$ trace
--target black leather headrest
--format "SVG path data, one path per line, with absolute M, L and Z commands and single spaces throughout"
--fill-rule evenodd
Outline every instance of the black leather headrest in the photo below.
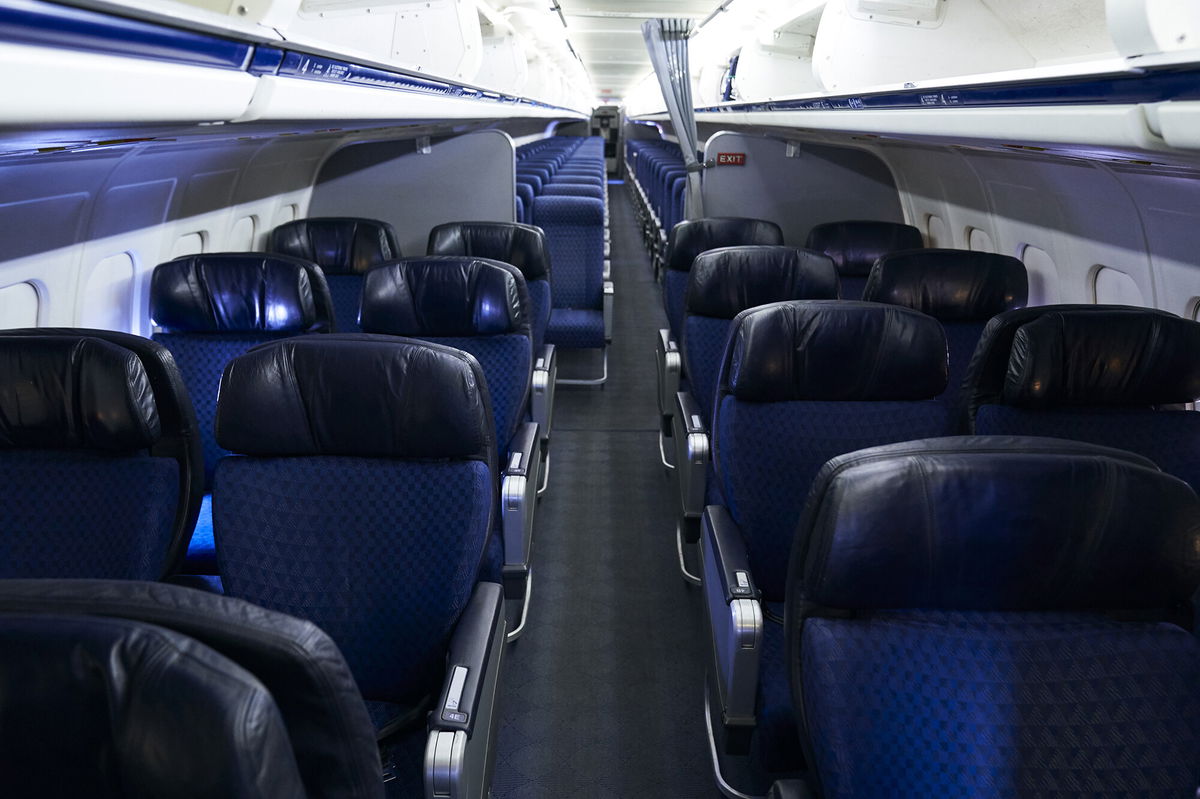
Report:
M 1000 313 L 1024 306 L 1028 298 L 1028 277 L 1023 263 L 1012 256 L 952 249 L 923 249 L 897 252 L 880 256 L 872 270 L 863 294 L 863 300 L 900 305 L 913 308 L 943 321 L 985 321 Z
M 817 225 L 810 231 L 806 244 L 806 248 L 826 253 L 832 257 L 840 274 L 848 276 L 865 276 L 869 274 L 876 260 L 883 255 L 895 251 L 923 247 L 924 243 L 920 231 L 916 228 L 908 225 L 890 222 L 859 220 L 850 220 Z
M 530 326 L 527 311 L 530 302 L 524 278 L 516 267 L 499 261 L 465 256 L 425 256 L 394 261 L 371 270 L 364 279 L 359 325 L 365 332 L 422 337 L 486 336 L 513 333 L 529 334 Z
M 508 263 L 519 269 L 526 281 L 549 279 L 550 265 L 545 236 L 541 228 L 531 225 L 502 222 L 457 222 L 439 225 L 430 231 L 427 252 L 432 255 L 474 256 Z
M 402 257 L 391 224 L 378 220 L 353 217 L 317 217 L 297 220 L 277 227 L 271 232 L 270 251 L 316 263 L 327 274 L 360 274 L 381 263 Z
M 789 587 L 799 589 L 796 598 L 835 608 L 866 609 L 1047 610 L 1168 608 L 1188 600 L 1200 582 L 1200 501 L 1187 483 L 1163 473 L 1142 457 L 1089 444 L 1051 439 L 991 437 L 957 437 L 909 442 L 864 450 L 830 460 L 813 481 L 790 566 Z
M 152 319 L 167 332 L 303 332 L 311 329 L 318 320 L 309 268 L 300 259 L 257 253 L 231 253 L 183 257 L 158 265 L 151 276 L 150 311 Z
M 690 271 L 686 301 L 687 313 L 709 317 L 731 319 L 743 310 L 772 302 L 794 299 L 838 299 L 838 276 L 831 260 L 825 255 L 801 249 L 776 245 L 752 245 L 720 248 L 706 251 L 697 256 Z
M 671 270 L 689 272 L 695 259 L 701 252 L 715 248 L 745 245 L 782 245 L 784 240 L 780 227 L 775 223 L 766 220 L 736 217 L 713 217 L 701 219 L 684 221 L 675 225 L 669 234 L 667 268 Z
M 981 405 L 1006 402 L 1004 395 L 1014 341 L 1017 333 L 1022 327 L 1047 315 L 1060 314 L 1075 316 L 1098 314 L 1115 314 L 1154 317 L 1164 320 L 1179 320 L 1177 316 L 1166 311 L 1128 306 L 1081 304 L 1062 304 L 1022 308 L 999 314 L 987 323 L 966 371 L 964 390 L 966 394 L 966 422 L 971 426 Z M 1155 400 L 1164 403 L 1168 400 Z
M 779 302 L 744 311 L 733 322 L 720 380 L 720 390 L 741 400 L 771 402 L 799 400 L 915 400 L 933 398 L 945 390 L 948 368 L 946 339 L 941 324 L 933 318 L 907 308 L 872 303 L 829 300 Z
M 1057 405 L 1149 405 L 1191 402 L 1200 397 L 1200 323 L 1158 313 L 1145 313 L 1134 310 L 1113 310 L 1088 313 L 1052 312 L 1019 327 L 1014 336 L 1003 391 L 1003 399 L 1008 404 L 1038 407 Z
M 126 452 L 148 448 L 159 439 L 161 428 L 153 389 L 138 354 L 97 338 L 0 336 L 0 449 L 87 449 Z
M 202 643 L 252 673 L 267 689 L 281 710 L 307 792 L 304 796 L 346 799 L 382 799 L 384 793 L 375 733 L 354 678 L 335 642 L 314 623 L 233 598 L 170 584 L 117 580 L 4 580 L 0 582 L 0 613 L 81 615 L 126 619 L 169 629 Z
M 473 357 L 457 349 L 395 337 L 363 334 L 336 334 L 285 339 L 262 345 L 227 363 L 221 383 L 215 426 L 218 445 L 235 453 L 264 456 L 334 455 L 415 459 L 476 459 L 494 463 L 495 447 L 490 401 L 481 368 Z

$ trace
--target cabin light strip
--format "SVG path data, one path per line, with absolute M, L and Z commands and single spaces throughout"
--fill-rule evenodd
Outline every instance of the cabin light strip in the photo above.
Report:
M 835 110 L 889 110 L 935 108 L 957 108 L 1131 104 L 1200 99 L 1200 67 L 1189 65 L 1185 67 L 1160 68 L 1099 78 L 1092 76 L 1074 79 L 1066 78 L 933 89 L 738 103 L 696 108 L 695 113 L 754 113 L 780 111 Z
M 183 65 L 247 72 L 257 77 L 266 75 L 346 84 L 477 101 L 565 111 L 573 115 L 579 113 L 573 109 L 468 86 L 265 45 L 198 33 L 165 25 L 36 0 L 5 0 L 0 6 L 0 41 L 142 59 L 158 60 Z

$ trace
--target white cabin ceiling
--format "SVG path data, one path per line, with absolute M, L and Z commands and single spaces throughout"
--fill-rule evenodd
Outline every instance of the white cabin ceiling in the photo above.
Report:
M 720 4 L 717 0 L 606 0 L 557 0 L 566 22 L 566 34 L 589 74 L 599 97 L 620 101 L 651 69 L 640 26 L 646 19 L 665 18 L 688 18 L 698 22 L 709 16 Z

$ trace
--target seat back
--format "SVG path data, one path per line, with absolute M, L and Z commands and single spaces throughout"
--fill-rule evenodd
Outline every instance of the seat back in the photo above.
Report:
M 876 261 L 863 292 L 863 300 L 901 305 L 916 309 L 941 321 L 947 337 L 949 356 L 949 380 L 943 399 L 956 409 L 960 408 L 962 385 L 967 366 L 987 321 L 997 314 L 1024 306 L 1028 298 L 1028 279 L 1025 267 L 1018 258 L 998 254 L 947 249 L 921 249 L 884 254 Z
M 540 196 L 555 196 L 588 197 L 603 201 L 605 197 L 605 192 L 603 186 L 592 184 L 582 184 L 557 181 L 544 186 Z
M 279 708 L 307 796 L 329 799 L 378 799 L 383 796 L 379 756 L 373 727 L 348 666 L 333 641 L 314 623 L 278 613 L 233 598 L 168 584 L 131 581 L 74 580 L 0 580 L 0 614 L 34 614 L 86 616 L 120 619 L 161 627 L 198 642 L 245 669 L 264 685 Z
M 924 242 L 920 231 L 912 226 L 898 223 L 863 220 L 849 220 L 818 225 L 812 228 L 806 241 L 806 248 L 825 253 L 832 257 L 838 269 L 841 283 L 841 298 L 855 300 L 862 298 L 868 277 L 876 260 L 883 255 L 896 251 L 924 247 Z
M 554 266 L 554 278 L 551 285 L 553 308 L 601 309 L 603 303 L 604 235 L 603 229 L 604 209 L 602 201 L 594 198 L 566 196 L 537 196 L 534 201 L 534 223 L 545 232 L 550 259 Z
M 362 274 L 374 266 L 402 256 L 392 225 L 379 220 L 354 217 L 317 217 L 297 220 L 277 227 L 271 233 L 269 247 L 271 251 L 315 263 L 321 268 L 329 289 L 336 329 L 341 332 L 358 332 L 358 309 Z
M 281 714 L 268 691 L 251 673 L 199 643 L 166 629 L 121 619 L 36 615 L 0 615 L 0 759 L 7 798 L 52 799 L 83 796 L 119 799 L 169 796 L 190 799 L 304 797 L 305 793 Z
M 829 257 L 814 252 L 778 245 L 754 245 L 720 248 L 706 251 L 697 256 L 689 273 L 682 347 L 683 356 L 692 391 L 707 424 L 711 421 L 713 397 L 731 321 L 744 310 L 774 302 L 805 299 L 836 299 L 838 290 L 837 274 Z
M 529 301 L 521 271 L 511 264 L 468 256 L 428 256 L 403 259 L 375 268 L 365 277 L 362 307 L 362 325 L 365 332 L 426 340 L 470 353 L 478 361 L 485 376 L 495 422 L 498 451 L 507 454 L 507 446 L 524 418 L 529 397 L 532 369 L 532 348 L 527 310 Z
M 1200 782 L 1200 641 L 1173 623 L 1200 582 L 1200 503 L 1188 485 L 1129 453 L 1064 440 L 960 437 L 869 449 L 832 460 L 818 474 L 799 526 L 788 577 L 787 632 L 792 688 L 810 773 L 826 797 L 972 796 L 1030 792 L 1051 795 L 1191 796 Z
M 529 313 L 534 349 L 540 351 L 545 341 L 545 333 L 551 310 L 550 263 L 545 234 L 540 228 L 530 225 L 501 222 L 453 222 L 437 226 L 431 230 L 427 248 L 428 255 L 474 256 L 508 263 L 519 269 L 525 281 L 530 300 Z
M 315 285 L 311 279 L 321 271 L 316 265 L 289 257 L 258 254 L 218 254 L 183 257 L 158 265 L 151 276 L 150 315 L 159 330 L 152 338 L 171 351 L 193 403 L 202 444 L 206 490 L 210 487 L 216 462 L 226 452 L 215 442 L 214 425 L 218 387 L 223 367 L 232 358 L 261 343 L 320 329 L 318 298 L 330 303 L 323 276 Z
M 988 434 L 1044 435 L 1081 440 L 1138 452 L 1194 487 L 1200 486 L 1200 416 L 1188 410 L 1159 408 L 1200 399 L 1200 324 L 1162 311 L 1120 306 L 1044 306 L 1003 313 L 988 324 L 967 373 L 966 391 L 975 431 Z
M 378 728 L 386 727 L 392 717 L 405 716 L 438 686 L 449 636 L 475 585 L 490 531 L 497 492 L 496 448 L 486 383 L 478 363 L 468 354 L 442 346 L 386 336 L 341 334 L 274 341 L 230 361 L 223 376 L 216 434 L 221 445 L 243 457 L 225 457 L 218 465 L 214 485 L 213 518 L 219 568 L 226 594 L 266 608 L 313 621 L 331 637 L 345 657 Z
M 780 302 L 744 311 L 733 320 L 718 379 L 713 422 L 714 467 L 719 490 L 746 543 L 755 580 L 768 601 L 783 601 L 787 554 L 810 482 L 822 464 L 837 455 L 874 445 L 947 434 L 952 421 L 944 404 L 934 400 L 945 388 L 947 366 L 945 337 L 937 320 L 910 309 L 871 303 L 818 300 Z
M 46 335 L 0 335 L 0 504 L 4 509 L 4 523 L 0 533 L 0 577 L 105 577 L 131 579 L 159 579 L 171 571 L 190 533 L 187 514 L 196 511 L 190 484 L 185 492 L 181 473 L 194 477 L 195 439 L 182 437 L 187 398 L 167 395 L 165 405 L 171 409 L 174 441 L 164 444 L 156 389 L 138 353 L 99 337 L 82 334 L 51 333 Z
M 677 339 L 682 335 L 684 300 L 687 290 L 687 275 L 697 255 L 707 250 L 725 247 L 748 245 L 783 245 L 783 235 L 779 225 L 766 220 L 736 217 L 711 217 L 680 222 L 671 228 L 668 240 L 663 288 L 663 298 L 671 335 Z

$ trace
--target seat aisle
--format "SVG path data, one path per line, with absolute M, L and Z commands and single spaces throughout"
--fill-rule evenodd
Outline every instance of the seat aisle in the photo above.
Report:
M 493 793 L 495 799 L 658 797 L 713 799 L 720 796 L 711 777 L 702 706 L 706 643 L 702 637 L 700 596 L 680 579 L 676 562 L 671 482 L 658 461 L 654 360 L 649 344 L 665 318 L 625 185 L 610 185 L 613 278 L 617 288 L 609 383 L 603 388 L 559 389 L 553 433 L 551 484 L 536 518 L 532 604 L 526 632 L 507 652 L 500 688 L 500 723 Z

